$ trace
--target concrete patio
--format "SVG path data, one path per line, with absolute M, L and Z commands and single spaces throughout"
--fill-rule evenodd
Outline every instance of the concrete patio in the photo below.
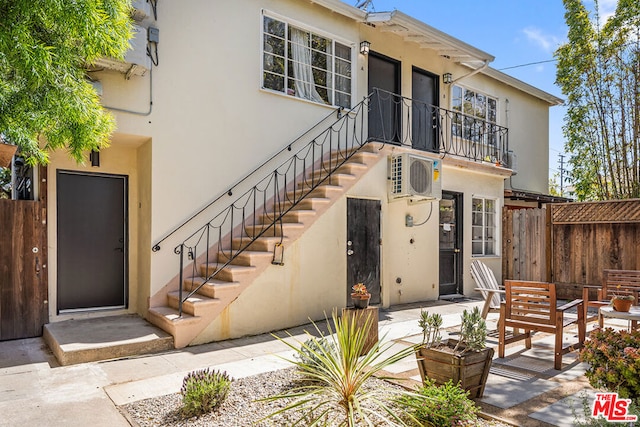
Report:
M 0 426 L 26 425 L 43 426 L 127 426 L 131 425 L 118 406 L 139 400 L 178 392 L 183 378 L 188 372 L 209 367 L 225 370 L 234 378 L 238 378 L 289 367 L 281 357 L 292 354 L 284 344 L 267 334 L 138 356 L 61 367 L 42 338 L 0 342 Z M 581 392 L 593 392 L 584 375 L 585 365 L 577 361 L 577 351 L 564 355 L 562 371 L 553 370 L 552 336 L 536 335 L 532 349 L 526 351 L 521 344 L 508 348 L 505 359 L 495 358 L 483 397 L 478 402 L 485 414 L 519 426 L 571 426 L 574 422 L 574 411 L 582 408 Z M 482 301 L 465 299 L 451 302 L 438 301 L 380 310 L 379 328 L 381 337 L 394 341 L 394 348 L 406 347 L 421 340 L 421 332 L 417 322 L 421 307 L 443 314 L 445 328 L 452 332 L 458 324 L 462 310 L 482 305 Z M 415 359 L 409 358 L 389 367 L 389 372 L 419 385 L 420 378 Z M 294 337 L 304 341 L 307 325 L 288 330 Z M 489 314 L 488 327 L 494 330 L 498 314 Z M 489 336 L 489 345 L 497 346 L 497 337 Z

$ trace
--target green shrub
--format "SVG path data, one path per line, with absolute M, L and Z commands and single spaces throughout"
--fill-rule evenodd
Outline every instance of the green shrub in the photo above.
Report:
M 299 351 L 294 354 L 299 363 L 296 364 L 298 371 L 303 375 L 316 372 L 329 357 L 335 357 L 337 350 L 335 344 L 326 337 L 312 337 L 305 341 L 300 347 Z
M 226 372 L 212 371 L 208 369 L 191 372 L 184 377 L 182 386 L 180 392 L 182 396 L 182 405 L 181 412 L 184 417 L 191 417 L 201 415 L 216 409 L 226 398 L 232 381 Z
M 468 393 L 455 384 L 450 380 L 441 386 L 436 386 L 432 380 L 426 379 L 424 386 L 418 389 L 415 394 L 401 397 L 397 403 L 407 408 L 409 413 L 416 419 L 424 425 L 432 425 L 436 427 L 463 426 L 469 426 L 476 425 L 477 418 L 477 414 L 480 410 L 471 399 L 468 398 Z
M 618 393 L 621 397 L 631 399 L 638 405 L 640 401 L 640 330 L 635 330 L 631 332 L 623 331 L 615 331 L 609 328 L 592 332 L 589 340 L 585 342 L 584 348 L 580 351 L 580 360 L 591 365 L 585 374 L 591 385 L 595 388 Z
M 375 375 L 381 379 L 389 379 L 380 373 L 390 365 L 413 355 L 415 351 L 413 345 L 392 354 L 393 342 L 378 341 L 362 356 L 365 345 L 372 322 L 369 316 L 363 326 L 357 326 L 357 322 L 339 318 L 335 309 L 332 315 L 335 332 L 329 323 L 329 335 L 324 336 L 316 324 L 317 331 L 329 344 L 320 344 L 320 340 L 314 342 L 314 338 L 301 342 L 294 338 L 292 343 L 274 335 L 278 339 L 294 351 L 295 359 L 287 359 L 298 368 L 306 382 L 282 394 L 269 397 L 261 400 L 268 401 L 289 400 L 284 407 L 268 415 L 263 421 L 276 415 L 287 413 L 294 419 L 287 425 L 294 426 L 304 426 L 337 425 L 348 427 L 365 425 L 404 426 L 403 416 L 393 404 L 399 396 L 408 393 L 401 389 L 394 391 L 367 388 L 365 383 Z

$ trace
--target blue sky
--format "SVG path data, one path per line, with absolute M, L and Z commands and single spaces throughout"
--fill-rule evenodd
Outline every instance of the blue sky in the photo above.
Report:
M 556 64 L 553 60 L 553 53 L 559 45 L 566 41 L 567 27 L 564 20 L 564 7 L 561 0 L 372 0 L 373 7 L 368 10 L 379 12 L 397 9 L 420 20 L 433 27 L 484 51 L 496 57 L 490 66 L 560 98 L 565 99 L 559 87 L 555 85 Z M 550 108 L 550 149 L 549 156 L 550 168 L 549 177 L 559 170 L 559 156 L 564 150 L 564 138 L 562 134 L 563 119 L 565 112 L 564 107 L 558 106 Z M 599 0 L 600 13 L 604 17 L 614 12 L 617 0 Z M 593 0 L 587 0 L 583 2 L 589 10 L 593 9 Z M 352 5 L 356 5 L 356 1 L 342 0 Z M 536 63 L 528 66 L 520 65 Z

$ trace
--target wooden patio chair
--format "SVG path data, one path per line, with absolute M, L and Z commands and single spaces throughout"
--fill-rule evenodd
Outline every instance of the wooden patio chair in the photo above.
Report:
M 498 357 L 503 358 L 505 354 L 505 345 L 524 339 L 527 350 L 531 347 L 531 332 L 536 331 L 549 333 L 555 335 L 554 355 L 554 369 L 560 370 L 562 366 L 562 355 L 582 347 L 585 339 L 584 303 L 581 299 L 577 299 L 561 306 L 556 308 L 556 286 L 552 283 L 525 281 L 505 280 L 505 300 L 501 305 L 498 325 L 499 335 Z M 563 332 L 566 327 L 577 323 L 578 329 L 578 341 L 563 348 Z M 574 306 L 577 310 L 577 318 L 565 319 L 565 312 Z M 514 336 L 506 338 L 506 327 L 514 327 Z M 515 332 L 516 329 L 523 329 L 524 333 L 520 334 Z
M 504 297 L 505 291 L 503 287 L 500 287 L 492 270 L 487 267 L 489 266 L 478 260 L 473 260 L 471 267 L 471 275 L 477 285 L 476 290 L 481 292 L 485 301 L 482 311 L 482 318 L 486 319 L 488 312 L 499 312 L 501 302 L 504 301 Z
M 611 299 L 614 294 L 619 295 L 633 295 L 635 299 L 634 305 L 640 304 L 639 298 L 640 288 L 640 270 L 625 270 L 605 269 L 603 272 L 602 286 L 596 286 L 585 285 L 583 288 L 584 312 L 585 322 L 587 322 L 598 319 L 600 328 L 603 328 L 602 318 L 596 314 L 589 317 L 587 312 L 589 307 L 599 308 L 610 304 Z M 598 292 L 595 300 L 590 298 L 589 291 L 594 289 Z

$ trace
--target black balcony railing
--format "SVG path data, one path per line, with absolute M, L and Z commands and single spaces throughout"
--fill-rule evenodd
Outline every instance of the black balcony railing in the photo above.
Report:
M 458 156 L 469 160 L 495 163 L 508 167 L 510 161 L 508 141 L 508 129 L 486 120 L 457 111 L 449 110 L 375 88 L 371 97 L 369 120 L 369 139 L 392 144 L 407 146 L 420 150 L 441 154 Z
M 282 240 L 283 216 L 325 181 L 367 143 L 373 141 L 406 146 L 443 155 L 454 155 L 477 161 L 506 162 L 508 150 L 507 129 L 471 116 L 430 105 L 377 89 L 350 110 L 339 109 L 324 118 L 301 136 L 287 145 L 275 155 L 164 237 L 153 246 L 153 251 L 159 251 L 163 242 L 180 230 L 197 229 L 173 248 L 179 259 L 179 311 L 181 316 L 183 303 L 251 246 L 260 237 L 269 236 Z M 214 209 L 217 213 L 201 227 L 196 223 L 209 209 Z M 228 202 L 236 188 L 250 188 Z M 278 165 L 275 169 L 268 169 L 272 163 Z

